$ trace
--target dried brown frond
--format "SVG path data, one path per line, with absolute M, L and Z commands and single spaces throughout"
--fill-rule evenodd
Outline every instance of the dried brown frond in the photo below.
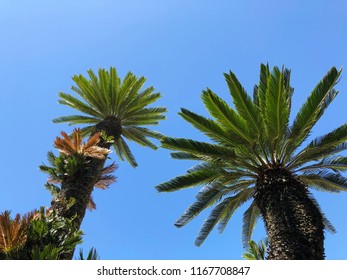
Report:
M 85 148 L 87 148 L 97 145 L 99 143 L 101 134 L 99 131 L 98 133 L 96 133 L 90 137 L 85 145 Z
M 61 134 L 63 137 L 64 138 L 57 137 L 55 141 L 54 142 L 54 146 L 62 153 L 67 154 L 65 155 L 70 155 L 76 152 L 76 150 L 74 145 L 72 142 L 71 138 L 63 131 L 62 130 Z
M 111 152 L 110 150 L 106 148 L 102 148 L 98 146 L 91 146 L 90 148 L 84 149 L 82 153 L 86 156 L 95 158 L 99 159 L 103 159 Z
M 26 240 L 26 230 L 29 223 L 34 217 L 34 213 L 30 212 L 27 214 L 22 216 L 18 213 L 13 220 L 10 215 L 10 211 L 5 211 L 0 214 L 0 251 L 4 253 L 8 253 L 21 247 L 25 244 Z
M 103 175 L 107 175 L 113 173 L 116 169 L 117 171 L 118 166 L 113 162 L 113 163 L 109 165 L 104 168 L 103 167 L 102 174 Z
M 116 178 L 114 175 L 110 175 L 117 169 L 117 165 L 114 163 L 113 163 L 103 168 L 103 169 L 99 180 L 95 183 L 94 188 L 96 188 L 104 190 L 108 188 L 112 183 L 116 182 Z M 96 208 L 96 204 L 94 201 L 92 196 L 90 196 L 88 206 L 87 206 L 90 211 L 95 210 Z
M 94 201 L 92 196 L 90 196 L 89 201 L 87 206 L 88 210 L 89 210 L 91 211 L 96 209 L 96 205 Z
M 101 189 L 103 190 L 107 188 L 112 184 L 116 182 L 116 178 L 112 173 L 118 168 L 116 164 L 114 163 L 111 164 L 103 169 L 99 180 L 98 180 L 94 186 L 96 188 Z
M 85 155 L 83 156 L 90 157 L 100 159 L 105 159 L 106 157 L 111 151 L 108 149 L 100 147 L 97 145 L 99 142 L 101 133 L 96 133 L 88 139 L 89 140 L 85 143 L 82 142 L 83 138 L 80 129 L 74 129 L 71 139 L 65 132 L 60 132 L 63 138 L 57 137 L 55 141 L 54 140 L 54 145 L 60 152 L 69 156 L 75 154 L 75 153 Z

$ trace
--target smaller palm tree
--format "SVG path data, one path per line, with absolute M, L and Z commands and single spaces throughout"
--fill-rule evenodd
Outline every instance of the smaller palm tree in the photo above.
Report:
M 137 77 L 129 71 L 123 80 L 120 79 L 115 68 L 111 67 L 108 71 L 104 69 L 100 69 L 97 76 L 92 70 L 88 71 L 89 80 L 82 75 L 75 75 L 72 80 L 77 84 L 71 88 L 81 99 L 77 98 L 72 95 L 61 92 L 59 103 L 70 107 L 83 113 L 82 115 L 74 115 L 58 117 L 53 120 L 54 123 L 60 123 L 64 122 L 70 125 L 86 125 L 82 130 L 82 136 L 102 131 L 108 136 L 114 138 L 113 146 L 118 156 L 121 160 L 126 160 L 134 167 L 138 165 L 136 160 L 125 139 L 132 141 L 152 149 L 157 149 L 157 146 L 148 138 L 161 139 L 162 134 L 144 127 L 150 125 L 157 125 L 159 121 L 165 119 L 166 108 L 162 107 L 155 107 L 149 108 L 147 107 L 161 97 L 161 93 L 155 93 L 153 87 L 142 89 L 146 79 L 143 77 Z M 110 148 L 111 142 L 101 143 L 105 148 Z
M 248 243 L 248 251 L 243 254 L 242 257 L 247 260 L 265 260 L 266 258 L 266 252 L 268 244 L 268 240 L 267 239 L 263 239 L 265 240 L 261 240 L 258 244 L 253 240 L 250 240 Z
M 76 75 L 72 78 L 76 84 L 71 88 L 79 97 L 61 92 L 59 103 L 71 107 L 83 114 L 58 117 L 52 121 L 58 123 L 66 122 L 70 125 L 85 125 L 80 132 L 80 137 L 99 135 L 99 140 L 96 145 L 105 149 L 113 147 L 120 160 L 126 160 L 135 168 L 138 164 L 125 139 L 153 149 L 158 148 L 149 138 L 161 139 L 163 135 L 146 127 L 150 125 L 157 125 L 159 121 L 165 119 L 166 107 L 147 107 L 161 97 L 160 93 L 155 93 L 153 87 L 143 88 L 146 79 L 142 77 L 137 77 L 130 71 L 123 80 L 119 79 L 116 69 L 111 67 L 109 71 L 100 68 L 97 76 L 92 70 L 88 71 L 88 78 L 81 75 Z M 59 199 L 53 201 L 53 207 L 65 217 L 77 216 L 75 227 L 79 228 L 84 217 L 86 209 L 96 207 L 91 200 L 91 195 L 94 187 L 106 188 L 113 179 L 110 174 L 105 175 L 105 171 L 110 171 L 113 167 L 104 167 L 106 160 L 106 153 L 101 153 L 100 158 L 86 154 L 86 144 L 80 152 L 71 156 L 78 146 L 72 147 L 70 142 L 78 142 L 77 138 L 70 141 L 67 136 L 62 139 L 56 141 L 57 146 L 67 157 L 62 163 L 74 171 L 72 167 L 76 167 L 81 171 L 73 176 L 61 176 Z M 70 199 L 75 200 L 75 204 L 66 212 L 59 203 Z M 81 157 L 87 156 L 87 161 Z M 106 151 L 94 148 L 98 151 Z

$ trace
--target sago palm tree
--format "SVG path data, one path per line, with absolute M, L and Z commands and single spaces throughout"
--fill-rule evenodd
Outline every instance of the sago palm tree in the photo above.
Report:
M 129 71 L 123 80 L 120 79 L 115 68 L 111 67 L 109 71 L 101 68 L 98 72 L 98 76 L 91 70 L 88 71 L 89 79 L 81 75 L 75 75 L 72 80 L 77 84 L 71 88 L 80 98 L 75 97 L 69 94 L 61 92 L 59 103 L 70 107 L 83 113 L 82 115 L 75 115 L 59 117 L 53 120 L 54 123 L 59 123 L 66 122 L 70 125 L 86 125 L 82 130 L 83 136 L 97 132 L 102 131 L 109 137 L 113 137 L 113 147 L 120 159 L 122 160 L 126 159 L 133 167 L 138 166 L 135 158 L 125 140 L 133 141 L 139 144 L 154 149 L 158 147 L 147 138 L 161 139 L 161 134 L 145 127 L 149 125 L 157 125 L 159 121 L 165 119 L 166 108 L 162 107 L 147 107 L 160 98 L 161 94 L 154 91 L 154 87 L 142 88 L 146 80 L 144 77 L 137 77 Z M 107 149 L 111 146 L 111 142 L 104 143 Z
M 58 199 L 53 200 L 52 206 L 66 218 L 72 218 L 73 215 L 77 215 L 75 226 L 79 229 L 88 206 L 94 207 L 91 195 L 94 187 L 102 187 L 100 180 L 103 172 L 110 171 L 110 167 L 104 167 L 109 149 L 113 147 L 120 160 L 126 160 L 135 168 L 138 164 L 125 139 L 156 150 L 157 146 L 148 138 L 160 139 L 163 135 L 148 128 L 149 125 L 157 125 L 159 121 L 165 119 L 166 107 L 148 107 L 154 102 L 160 98 L 161 94 L 154 91 L 153 87 L 143 88 L 146 78 L 137 76 L 130 72 L 121 80 L 118 76 L 116 69 L 112 67 L 108 70 L 100 69 L 97 76 L 92 70 L 88 70 L 88 78 L 81 75 L 74 75 L 73 80 L 76 84 L 71 88 L 79 97 L 74 96 L 63 92 L 59 94 L 60 98 L 59 103 L 70 107 L 81 112 L 83 114 L 59 117 L 52 121 L 56 123 L 66 122 L 70 125 L 83 125 L 77 140 L 81 142 L 81 138 L 88 135 L 92 137 L 98 133 L 96 146 L 104 150 L 104 154 L 99 157 L 92 153 L 88 155 L 76 146 L 69 153 L 69 137 L 66 135 L 55 143 L 57 148 L 63 153 L 65 149 L 65 161 L 72 164 L 63 168 L 70 168 L 74 166 L 84 171 L 70 176 L 63 176 L 59 179 L 60 187 Z M 74 203 L 68 212 L 64 210 L 64 202 L 74 199 Z M 65 148 L 60 150 L 59 144 L 63 144 Z
M 198 161 L 198 163 L 185 174 L 172 179 L 155 187 L 160 192 L 170 192 L 199 185 L 203 186 L 196 196 L 196 202 L 189 207 L 178 220 L 175 225 L 180 228 L 185 225 L 207 207 L 213 207 L 211 214 L 204 223 L 196 240 L 196 245 L 200 247 L 215 225 L 222 233 L 235 211 L 245 202 L 250 201 L 250 205 L 245 212 L 243 218 L 243 242 L 246 247 L 258 218 L 263 217 L 269 241 L 268 259 L 324 259 L 324 228 L 334 232 L 333 227 L 324 216 L 318 204 L 309 192 L 309 188 L 331 192 L 347 191 L 347 179 L 340 173 L 347 169 L 347 158 L 338 154 L 347 148 L 347 123 L 329 133 L 314 139 L 303 148 L 299 149 L 308 138 L 313 127 L 339 92 L 333 90 L 342 72 L 332 67 L 313 90 L 306 101 L 301 107 L 292 124 L 289 126 L 293 89 L 290 85 L 290 73 L 288 69 L 274 67 L 271 72 L 268 65 L 260 65 L 260 82 L 254 87 L 253 100 L 232 72 L 224 74 L 235 108 L 231 107 L 210 89 L 203 90 L 202 99 L 213 120 L 184 109 L 179 114 L 197 129 L 209 137 L 212 142 L 202 142 L 189 139 L 165 137 L 162 141 L 162 146 L 173 151 L 172 157 L 176 159 Z

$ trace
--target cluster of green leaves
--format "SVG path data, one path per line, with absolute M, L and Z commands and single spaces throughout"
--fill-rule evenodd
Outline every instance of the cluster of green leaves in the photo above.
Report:
M 261 240 L 258 244 L 253 240 L 250 240 L 248 243 L 248 251 L 243 254 L 242 257 L 247 260 L 265 260 L 266 258 L 266 252 L 268 244 L 268 240 L 267 239 L 263 239 L 265 240 Z
M 82 231 L 77 231 L 72 227 L 73 219 L 72 220 L 61 217 L 54 211 L 50 210 L 46 210 L 42 207 L 39 211 L 34 211 L 22 217 L 17 214 L 15 219 L 11 219 L 10 214 L 8 211 L 2 214 L 6 216 L 6 223 L 2 223 L 0 226 L 1 233 L 3 233 L 0 239 L 5 239 L 11 242 L 11 246 L 1 247 L 0 250 L 0 259 L 25 260 L 23 259 L 50 260 L 57 260 L 74 249 L 76 245 L 82 243 Z
M 29 225 L 28 230 L 28 239 L 27 243 L 32 249 L 32 255 L 31 259 L 60 259 L 60 256 L 67 254 L 71 251 L 73 251 L 77 244 L 82 243 L 82 231 L 76 231 L 73 226 L 73 219 L 67 219 L 60 216 L 54 211 L 46 211 L 41 207 L 38 218 L 33 220 Z M 72 204 L 66 206 L 70 207 Z
M 333 67 L 328 72 L 312 91 L 307 100 L 301 107 L 292 124 L 289 125 L 293 89 L 290 85 L 290 73 L 289 69 L 274 67 L 271 72 L 268 65 L 261 65 L 259 83 L 255 85 L 252 99 L 232 71 L 224 74 L 234 106 L 233 108 L 210 89 L 203 90 L 201 97 L 211 119 L 182 108 L 180 115 L 193 126 L 209 138 L 210 142 L 197 141 L 190 139 L 166 137 L 162 140 L 162 147 L 175 151 L 171 154 L 174 159 L 199 161 L 187 174 L 179 176 L 161 184 L 155 188 L 160 192 L 170 192 L 196 186 L 204 186 L 197 195 L 196 200 L 183 214 L 176 223 L 176 227 L 182 227 L 208 207 L 214 207 L 210 215 L 204 223 L 195 242 L 197 246 L 201 245 L 215 226 L 222 232 L 235 211 L 245 202 L 252 201 L 257 183 L 266 170 L 282 168 L 287 170 L 310 187 L 325 191 L 338 192 L 347 190 L 347 180 L 340 172 L 347 170 L 347 158 L 338 154 L 347 149 L 347 123 L 329 133 L 313 140 L 302 150 L 297 150 L 308 137 L 313 127 L 338 93 L 334 88 L 342 72 Z M 254 200 L 243 214 L 243 243 L 246 248 L 260 213 Z
M 100 257 L 95 248 L 92 247 L 89 251 L 87 256 L 85 258 L 84 256 L 83 249 L 80 249 L 79 253 L 78 260 L 100 260 Z
M 68 177 L 71 178 L 77 177 L 82 175 L 84 176 L 88 176 L 88 161 L 84 155 L 78 154 L 68 155 L 61 153 L 56 157 L 51 150 L 47 155 L 48 161 L 51 166 L 44 165 L 40 165 L 40 170 L 46 173 L 48 173 L 50 182 L 61 182 L 63 179 Z

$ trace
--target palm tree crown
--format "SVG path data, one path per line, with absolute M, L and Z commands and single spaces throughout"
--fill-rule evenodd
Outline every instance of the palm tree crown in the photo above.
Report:
M 83 135 L 100 131 L 106 132 L 107 136 L 113 137 L 114 141 L 113 147 L 121 160 L 125 159 L 133 166 L 137 166 L 137 163 L 125 140 L 126 139 L 133 141 L 153 149 L 158 148 L 147 138 L 154 138 L 159 139 L 162 135 L 143 126 L 150 125 L 157 125 L 159 121 L 165 119 L 164 114 L 167 108 L 159 107 L 146 108 L 160 97 L 160 93 L 155 93 L 153 87 L 142 89 L 146 79 L 143 77 L 137 78 L 133 73 L 129 72 L 123 80 L 120 79 L 115 68 L 111 67 L 109 71 L 101 68 L 98 72 L 98 76 L 91 70 L 88 71 L 89 79 L 81 75 L 76 75 L 72 78 L 76 85 L 72 86 L 72 90 L 79 95 L 80 99 L 66 93 L 61 92 L 59 103 L 69 106 L 83 113 L 83 115 L 75 115 L 59 117 L 52 121 L 56 123 L 67 122 L 69 125 L 82 124 L 88 125 L 81 130 Z
M 244 203 L 252 200 L 243 217 L 243 242 L 246 247 L 258 218 L 263 214 L 255 200 L 257 196 L 267 191 L 263 186 L 278 186 L 293 178 L 307 187 L 330 192 L 347 191 L 347 180 L 340 172 L 347 169 L 347 158 L 338 154 L 347 148 L 347 123 L 329 133 L 313 140 L 304 148 L 298 149 L 308 137 L 311 130 L 338 93 L 334 88 L 342 71 L 332 67 L 316 86 L 300 109 L 293 122 L 289 126 L 293 89 L 290 85 L 290 73 L 288 69 L 275 67 L 270 71 L 269 66 L 262 64 L 260 68 L 260 82 L 254 87 L 253 100 L 247 93 L 233 72 L 224 74 L 235 108 L 233 109 L 210 89 L 203 90 L 201 98 L 213 120 L 181 108 L 180 116 L 208 137 L 214 143 L 197 141 L 190 139 L 165 137 L 162 141 L 162 146 L 173 151 L 172 157 L 176 159 L 199 161 L 187 174 L 174 178 L 155 187 L 160 192 L 170 192 L 199 185 L 203 186 L 196 196 L 196 202 L 189 207 L 178 220 L 175 225 L 180 228 L 185 225 L 207 207 L 214 207 L 210 215 L 204 223 L 196 240 L 196 245 L 200 246 L 216 224 L 222 233 L 235 211 Z M 334 231 L 332 226 L 321 213 L 325 228 Z M 310 196 L 315 206 L 319 207 L 315 200 Z

